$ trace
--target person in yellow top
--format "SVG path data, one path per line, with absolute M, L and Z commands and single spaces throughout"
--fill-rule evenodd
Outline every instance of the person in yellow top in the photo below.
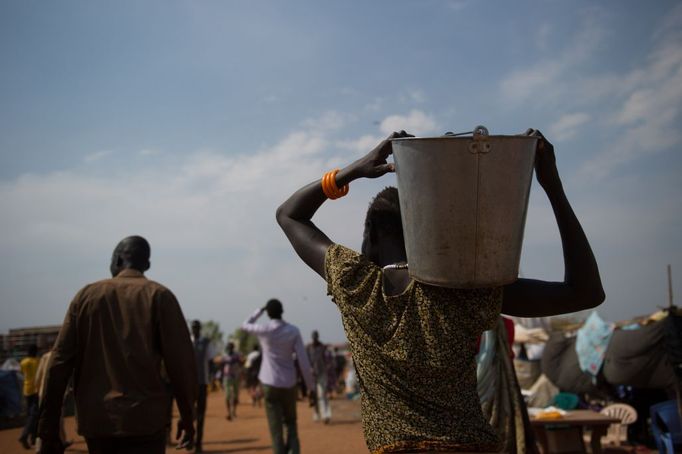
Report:
M 25 449 L 30 449 L 32 444 L 35 444 L 37 429 L 38 403 L 38 391 L 35 380 L 37 370 L 39 361 L 37 355 L 37 346 L 33 344 L 28 347 L 28 355 L 20 363 L 21 370 L 23 377 L 23 394 L 25 399 L 27 416 L 25 425 L 20 436 L 19 441 Z
M 47 371 L 53 352 L 51 349 L 40 357 L 34 382 L 38 393 L 38 408 L 43 400 L 46 391 L 47 383 Z M 62 415 L 60 419 L 59 428 L 59 437 L 64 448 L 68 447 L 74 442 L 66 439 L 66 434 L 64 424 L 64 411 L 62 411 Z M 40 452 L 41 440 L 39 436 L 35 442 L 36 452 Z

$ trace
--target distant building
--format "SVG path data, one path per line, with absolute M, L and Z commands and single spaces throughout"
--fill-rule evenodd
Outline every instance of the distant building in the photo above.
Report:
M 39 355 L 46 352 L 52 348 L 61 329 L 61 325 L 54 325 L 50 326 L 30 327 L 24 328 L 10 329 L 8 335 L 0 335 L 0 364 L 10 357 L 20 358 L 26 355 L 29 345 L 33 344 L 37 345 Z

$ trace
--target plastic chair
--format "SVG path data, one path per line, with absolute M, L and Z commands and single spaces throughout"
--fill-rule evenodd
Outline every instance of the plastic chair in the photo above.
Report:
M 620 403 L 610 405 L 602 409 L 600 413 L 611 417 L 620 419 L 620 423 L 611 424 L 608 429 L 607 434 L 602 438 L 603 442 L 617 446 L 620 446 L 622 443 L 627 441 L 627 425 L 634 423 L 637 419 L 637 413 L 635 409 L 629 405 Z
M 676 447 L 678 450 L 682 449 L 682 426 L 680 422 L 680 416 L 677 409 L 677 403 L 674 399 L 650 406 L 650 411 L 652 430 L 657 446 L 659 453 L 674 453 Z

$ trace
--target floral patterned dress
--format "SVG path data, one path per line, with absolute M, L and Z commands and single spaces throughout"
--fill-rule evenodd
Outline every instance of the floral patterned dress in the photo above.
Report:
M 361 407 L 364 435 L 369 450 L 374 453 L 428 451 L 495 451 L 499 449 L 498 436 L 483 416 L 476 387 L 476 344 L 482 332 L 494 326 L 501 309 L 502 289 L 453 289 L 433 286 L 412 280 L 402 294 L 389 296 L 384 293 L 382 269 L 360 254 L 340 245 L 334 244 L 326 251 L 325 268 L 329 294 L 339 309 L 356 368 L 362 396 Z

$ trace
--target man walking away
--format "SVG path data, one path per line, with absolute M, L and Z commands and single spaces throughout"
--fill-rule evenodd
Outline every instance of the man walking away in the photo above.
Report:
M 59 421 L 64 393 L 69 377 L 73 374 L 78 431 L 84 437 L 90 454 L 164 454 L 165 438 L 171 395 L 162 377 L 162 363 L 166 370 L 180 414 L 177 438 L 183 435 L 180 446 L 190 448 L 194 439 L 193 415 L 197 389 L 197 373 L 193 348 L 183 313 L 173 293 L 162 285 L 146 279 L 143 273 L 149 268 L 150 246 L 143 237 L 133 236 L 121 241 L 114 250 L 110 268 L 112 277 L 86 286 L 77 293 L 69 307 L 54 348 L 53 356 L 48 369 L 46 390 L 40 413 L 38 433 L 42 440 L 41 454 L 63 453 L 63 448 L 59 436 Z
M 197 370 L 198 391 L 196 405 L 196 418 L 197 422 L 195 448 L 196 453 L 202 452 L 203 431 L 206 411 L 207 394 L 210 377 L 208 362 L 212 358 L 210 342 L 208 338 L 201 336 L 201 330 L 202 326 L 200 320 L 193 320 L 191 327 L 193 344 Z
M 262 360 L 259 378 L 264 388 L 266 413 L 275 454 L 300 454 L 300 446 L 296 423 L 296 369 L 294 363 L 294 354 L 298 359 L 302 373 L 309 391 L 314 389 L 310 366 L 300 333 L 298 328 L 282 320 L 283 307 L 279 300 L 271 299 L 242 324 L 243 330 L 257 335 L 262 349 Z M 265 324 L 255 324 L 264 311 L 271 320 Z M 314 394 L 312 390 L 309 397 L 314 401 Z
M 311 364 L 315 387 L 317 404 L 312 418 L 316 421 L 322 420 L 325 424 L 329 424 L 331 419 L 331 407 L 329 403 L 328 395 L 329 387 L 334 383 L 329 381 L 329 376 L 334 374 L 333 370 L 334 366 L 331 354 L 326 345 L 320 342 L 318 330 L 312 331 L 312 342 L 306 348 L 307 354 Z
M 231 421 L 234 418 L 236 418 L 236 407 L 238 403 L 239 390 L 239 386 L 241 375 L 241 367 L 243 360 L 241 354 L 235 351 L 235 347 L 233 342 L 229 342 L 226 347 L 226 351 L 223 357 L 223 369 L 224 387 L 226 395 L 226 406 L 227 414 L 226 418 Z
M 38 366 L 37 349 L 37 345 L 33 344 L 28 347 L 28 351 L 27 355 L 20 363 L 21 372 L 23 376 L 23 394 L 26 406 L 26 421 L 19 440 L 24 449 L 30 449 L 32 444 L 35 444 L 36 436 L 38 409 L 38 390 L 35 384 L 35 379 Z

